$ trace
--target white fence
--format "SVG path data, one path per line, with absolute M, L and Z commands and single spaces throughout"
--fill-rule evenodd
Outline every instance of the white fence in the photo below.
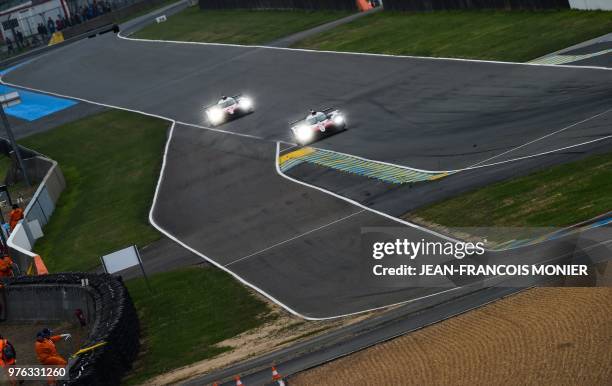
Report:
M 612 10 L 612 0 L 569 0 L 570 7 L 574 9 L 589 10 Z

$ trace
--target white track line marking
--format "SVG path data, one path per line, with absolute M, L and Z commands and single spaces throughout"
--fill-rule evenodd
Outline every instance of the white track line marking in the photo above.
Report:
M 251 48 L 273 50 L 281 50 L 298 52 L 319 53 L 342 55 L 371 56 L 375 57 L 404 58 L 424 60 L 432 60 L 453 61 L 466 62 L 487 63 L 507 65 L 512 65 L 535 66 L 561 68 L 584 69 L 612 71 L 612 68 L 596 66 L 557 65 L 553 64 L 539 63 L 510 62 L 487 60 L 438 57 L 429 57 L 405 55 L 398 55 L 340 51 L 319 50 L 298 48 L 276 47 L 261 45 L 249 45 L 218 43 L 194 42 L 153 39 L 146 39 L 127 37 L 120 32 L 116 37 L 129 41 L 152 43 L 196 45 L 230 47 Z
M 507 160 L 495 162 L 489 164 L 476 166 L 453 170 L 448 172 L 456 172 L 472 170 L 501 165 L 502 164 L 524 160 L 526 159 L 538 157 L 555 153 L 574 148 L 590 144 L 597 142 L 606 140 L 612 138 L 612 134 L 607 136 L 601 137 L 593 140 L 587 141 L 581 143 L 570 145 L 560 148 L 555 149 L 548 151 L 525 156 L 515 158 Z
M 390 215 L 364 205 L 356 201 L 328 190 L 293 178 L 283 173 L 280 169 L 279 159 L 280 147 L 280 143 L 277 141 L 276 146 L 275 169 L 278 175 L 293 182 L 327 194 L 352 204 L 368 211 L 404 225 L 430 234 L 448 241 L 455 242 L 460 241 L 453 238 L 415 224 Z
M 312 147 L 318 150 L 328 151 L 351 157 L 352 157 L 366 161 L 379 163 L 404 169 L 413 170 L 428 173 L 455 173 L 496 166 L 507 163 L 509 163 L 551 154 L 578 147 L 609 139 L 612 135 L 610 135 L 587 141 L 547 151 L 510 159 L 487 164 L 481 165 L 473 165 L 465 168 L 444 170 L 433 170 L 419 169 L 402 165 L 382 161 L 374 160 L 362 157 L 323 148 Z
M 504 155 L 524 147 L 549 137 L 581 124 L 589 121 L 598 117 L 606 114 L 612 111 L 612 108 L 609 109 L 582 120 L 571 124 L 560 129 L 528 142 L 504 152 L 481 161 L 469 167 L 473 167 L 481 164 Z
M 582 146 L 611 138 L 608 136 L 601 137 L 596 139 L 559 148 L 548 151 L 491 163 L 480 165 L 483 163 L 524 147 L 581 124 L 611 112 L 611 108 L 600 113 L 598 113 L 590 117 L 574 123 L 536 139 L 484 160 L 470 166 L 464 168 L 441 170 L 432 170 L 422 169 L 376 160 L 328 149 L 311 146 L 310 147 L 319 150 L 328 151 L 370 162 L 374 162 L 403 169 L 418 171 L 426 173 L 454 173 L 495 166 L 506 163 L 514 162 L 530 158 L 546 155 L 576 147 Z
M 206 130 L 211 131 L 227 134 L 231 134 L 234 135 L 248 138 L 262 140 L 266 140 L 262 137 L 248 134 L 235 132 L 230 131 L 221 129 L 214 127 L 209 127 L 197 124 L 188 123 L 180 121 L 177 121 L 177 124 L 189 126 L 199 128 Z
M 236 132 L 215 128 L 205 126 L 197 124 L 189 123 L 181 121 L 177 121 L 177 124 L 198 128 L 205 130 L 238 136 L 269 142 L 275 142 L 273 143 L 280 142 L 286 144 L 292 147 L 298 146 L 293 143 L 280 140 L 269 139 L 259 136 L 243 133 Z
M 247 259 L 251 257 L 272 249 L 310 234 L 333 225 L 366 211 L 363 209 L 356 212 L 313 229 L 296 236 L 277 243 L 253 253 L 237 259 L 225 265 L 226 267 Z

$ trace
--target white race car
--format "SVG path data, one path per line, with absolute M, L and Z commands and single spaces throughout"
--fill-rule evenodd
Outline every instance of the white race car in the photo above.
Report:
M 347 126 L 345 116 L 339 110 L 332 108 L 328 108 L 320 111 L 311 110 L 309 114 L 303 119 L 292 122 L 291 130 L 294 138 L 301 145 L 305 145 L 313 142 L 323 136 L 331 135 L 340 131 L 345 130 Z
M 212 126 L 216 126 L 238 117 L 254 112 L 254 105 L 252 99 L 246 96 L 237 95 L 228 97 L 224 96 L 215 104 L 210 106 L 205 107 L 205 112 L 207 120 Z

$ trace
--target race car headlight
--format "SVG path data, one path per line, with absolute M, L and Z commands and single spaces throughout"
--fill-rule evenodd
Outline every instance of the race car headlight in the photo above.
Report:
M 208 119 L 214 124 L 220 123 L 223 119 L 224 117 L 224 113 L 222 109 L 218 107 L 213 107 L 209 109 L 208 108 L 207 113 Z
M 344 117 L 341 115 L 335 115 L 333 118 L 333 123 L 337 125 L 342 125 L 344 122 Z
M 295 131 L 295 135 L 297 140 L 302 143 L 310 141 L 313 137 L 313 130 L 312 130 L 307 126 L 298 126 Z
M 253 101 L 252 99 L 247 97 L 242 97 L 244 98 L 241 98 L 239 103 L 242 108 L 247 109 L 251 108 L 253 105 Z

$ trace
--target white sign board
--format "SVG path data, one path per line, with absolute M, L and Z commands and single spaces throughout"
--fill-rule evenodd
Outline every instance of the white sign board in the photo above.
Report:
M 0 97 L 0 104 L 1 102 L 3 107 L 10 107 L 14 105 L 19 104 L 21 101 L 19 93 L 17 91 L 11 92 L 5 94 L 1 94 Z
M 101 258 L 104 268 L 107 273 L 112 274 L 123 270 L 140 264 L 140 259 L 138 251 L 136 246 L 131 246 L 103 256 Z

